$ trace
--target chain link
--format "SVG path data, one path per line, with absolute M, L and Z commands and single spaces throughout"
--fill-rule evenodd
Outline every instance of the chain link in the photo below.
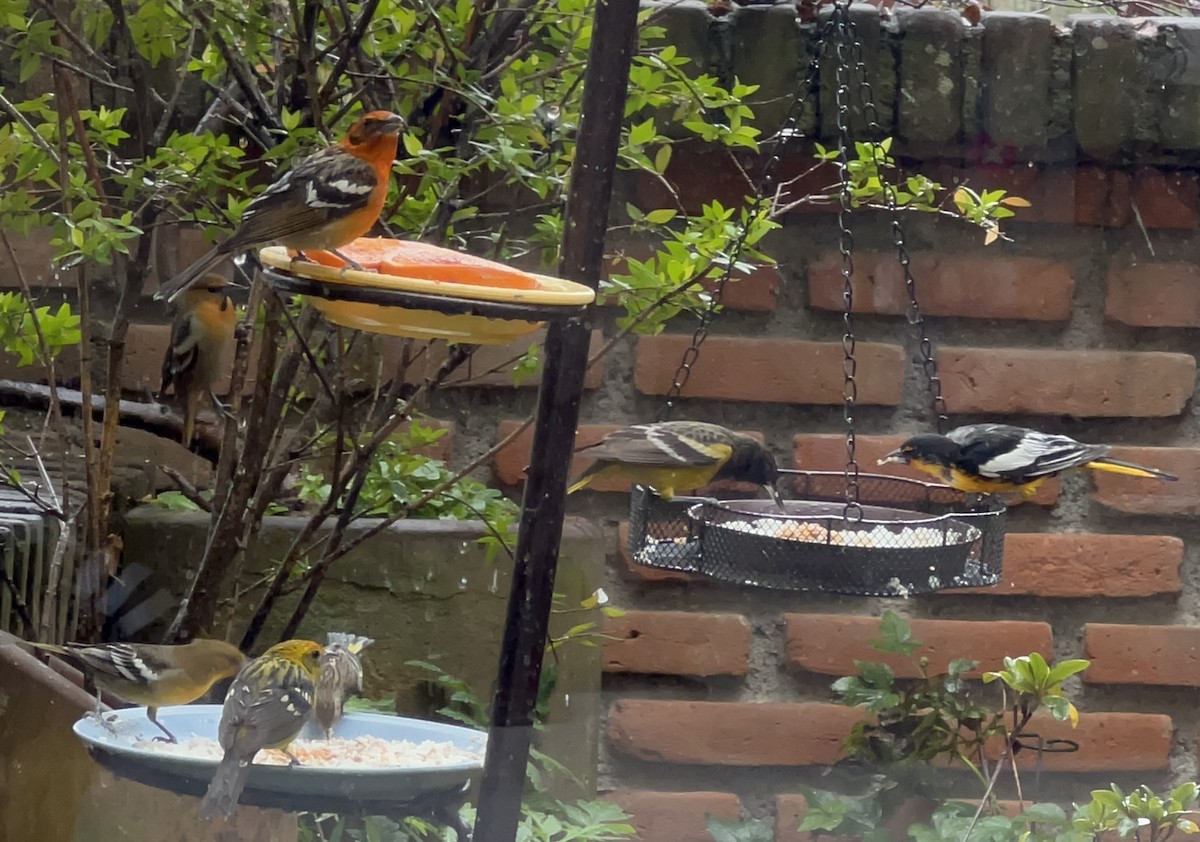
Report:
M 908 300 L 905 315 L 917 338 L 922 372 L 924 376 L 937 431 L 944 434 L 948 423 L 948 412 L 942 393 L 942 386 L 932 342 L 928 336 L 926 322 L 918 301 L 916 280 L 911 270 L 911 261 L 907 250 L 905 234 L 900 222 L 900 212 L 893 185 L 881 175 L 881 181 L 889 214 L 892 239 L 904 278 Z M 856 36 L 854 23 L 850 20 L 849 27 L 853 43 L 853 60 L 858 82 L 859 105 L 872 140 L 876 140 L 883 135 L 872 88 L 867 77 L 862 44 Z M 872 145 L 872 151 L 877 170 L 883 170 L 879 147 Z
M 854 416 L 858 394 L 856 344 L 853 328 L 854 291 L 853 286 L 854 263 L 853 258 L 854 241 L 851 227 L 852 205 L 850 164 L 850 102 L 854 47 L 856 38 L 849 14 L 850 0 L 835 0 L 831 20 L 834 35 L 835 75 L 835 113 L 837 132 L 837 165 L 839 170 L 838 245 L 842 260 L 843 294 L 843 417 L 846 425 L 845 504 L 842 517 L 849 521 L 861 521 L 863 514 L 860 502 L 860 471 L 856 456 L 856 438 Z
M 706 308 L 699 315 L 699 323 L 693 333 L 690 345 L 684 352 L 657 418 L 660 422 L 669 419 L 696 362 L 711 325 L 719 311 L 726 285 L 729 281 L 750 233 L 750 225 L 748 221 L 742 227 L 738 237 L 730 251 L 725 268 L 713 286 Z M 782 128 L 770 141 L 770 154 L 764 165 L 756 190 L 753 205 L 747 212 L 747 221 L 770 207 L 773 200 L 775 172 L 790 141 L 799 136 L 798 123 L 807 98 L 816 85 L 819 73 L 821 52 L 818 48 L 811 59 L 792 102 Z M 822 31 L 822 42 L 832 31 L 832 20 Z

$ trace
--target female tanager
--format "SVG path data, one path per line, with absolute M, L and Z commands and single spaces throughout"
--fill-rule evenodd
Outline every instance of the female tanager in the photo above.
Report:
M 285 751 L 311 715 L 315 682 L 320 672 L 320 659 L 325 647 L 313 641 L 294 639 L 274 645 L 262 655 L 246 663 L 234 678 L 224 702 L 217 738 L 225 752 L 200 806 L 200 817 L 228 816 L 234 811 L 250 770 L 250 765 L 258 751 L 269 747 Z M 293 764 L 300 762 L 290 755 Z
M 337 632 L 329 632 L 315 689 L 314 717 L 328 739 L 331 735 L 334 724 L 341 718 L 346 698 L 351 694 L 362 693 L 363 668 L 360 656 L 362 651 L 375 640 L 367 637 Z
M 958 427 L 945 435 L 925 434 L 912 437 L 878 462 L 905 464 L 936 477 L 951 487 L 967 493 L 990 494 L 1017 492 L 1029 497 L 1047 480 L 1065 470 L 1080 467 L 1132 476 L 1174 481 L 1176 477 L 1156 469 L 1109 458 L 1110 446 L 1081 443 L 1067 436 L 1049 434 L 1022 427 L 992 423 Z
M 774 456 L 754 438 L 713 424 L 691 421 L 670 421 L 639 425 L 613 431 L 598 443 L 578 449 L 576 455 L 596 460 L 569 489 L 568 494 L 580 490 L 599 477 L 626 476 L 636 483 L 651 486 L 663 499 L 671 499 L 677 490 L 697 489 L 715 480 L 731 480 L 755 483 L 766 487 L 778 505 L 782 505 L 777 487 L 778 473 Z
M 162 367 L 162 382 L 158 399 L 165 402 L 167 389 L 173 387 L 176 396 L 184 405 L 183 443 L 186 448 L 192 441 L 200 398 L 207 393 L 217 411 L 225 411 L 212 390 L 221 372 L 224 357 L 233 338 L 237 312 L 226 292 L 227 282 L 221 275 L 210 274 L 204 276 L 198 284 L 182 293 L 172 328 L 171 339 Z
M 328 250 L 333 251 L 368 233 L 379 218 L 386 197 L 392 166 L 396 156 L 399 135 L 406 125 L 400 116 L 386 111 L 372 111 L 354 122 L 341 142 L 302 159 L 249 203 L 232 235 L 160 287 L 153 298 L 170 302 L 225 258 L 275 242 L 296 250 Z M 360 268 L 353 261 L 346 261 L 351 267 Z
M 240 651 L 222 640 L 197 639 L 183 645 L 158 645 L 135 643 L 117 643 L 98 645 L 69 643 L 64 646 L 31 643 L 35 648 L 62 656 L 77 666 L 91 678 L 97 688 L 133 703 L 146 706 L 148 718 L 165 734 L 168 741 L 176 742 L 174 735 L 156 719 L 157 709 L 164 706 L 187 704 L 201 697 L 217 682 L 236 674 L 246 660 Z M 97 714 L 101 702 L 97 694 Z

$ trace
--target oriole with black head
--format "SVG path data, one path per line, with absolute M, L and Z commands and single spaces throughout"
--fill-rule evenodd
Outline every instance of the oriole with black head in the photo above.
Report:
M 625 476 L 639 484 L 650 486 L 664 499 L 671 499 L 676 491 L 700 488 L 716 480 L 744 481 L 764 486 L 782 509 L 782 502 L 776 486 L 779 475 L 774 457 L 761 443 L 749 436 L 734 432 L 718 425 L 692 421 L 672 421 L 637 425 L 615 431 L 596 444 L 580 448 L 576 454 L 596 460 L 567 491 L 571 494 L 585 487 L 598 477 Z
M 980 424 L 959 427 L 944 435 L 924 434 L 911 437 L 898 448 L 879 460 L 879 464 L 896 463 L 905 464 L 937 478 L 949 486 L 966 493 L 997 494 L 1017 492 L 1029 497 L 1047 480 L 1066 470 L 1079 467 L 1132 476 L 1172 481 L 1178 478 L 1157 469 L 1107 457 L 1112 446 L 1099 444 L 1086 444 L 1064 435 L 1053 435 L 1026 428 L 1000 424 Z

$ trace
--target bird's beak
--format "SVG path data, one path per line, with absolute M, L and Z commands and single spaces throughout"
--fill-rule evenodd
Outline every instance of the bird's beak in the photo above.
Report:
M 407 126 L 405 120 L 397 114 L 393 114 L 385 120 L 383 126 L 385 133 L 401 132 L 405 130 Z
M 886 455 L 877 461 L 877 465 L 882 465 L 894 463 L 907 464 L 908 460 L 899 448 Z
M 786 513 L 786 508 L 779 490 L 776 483 L 765 484 L 765 487 L 781 512 Z

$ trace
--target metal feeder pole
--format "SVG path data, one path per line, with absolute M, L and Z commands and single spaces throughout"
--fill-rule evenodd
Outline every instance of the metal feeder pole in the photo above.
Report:
M 566 504 L 566 492 L 591 334 L 587 318 L 554 319 L 548 327 L 530 464 L 527 470 L 515 561 L 474 832 L 474 842 L 511 842 L 516 838 L 533 726 L 533 717 L 550 616 L 556 567 Z M 631 60 L 636 41 L 638 0 L 597 0 L 577 141 L 567 201 L 567 220 L 559 272 L 562 277 L 598 287 Z

